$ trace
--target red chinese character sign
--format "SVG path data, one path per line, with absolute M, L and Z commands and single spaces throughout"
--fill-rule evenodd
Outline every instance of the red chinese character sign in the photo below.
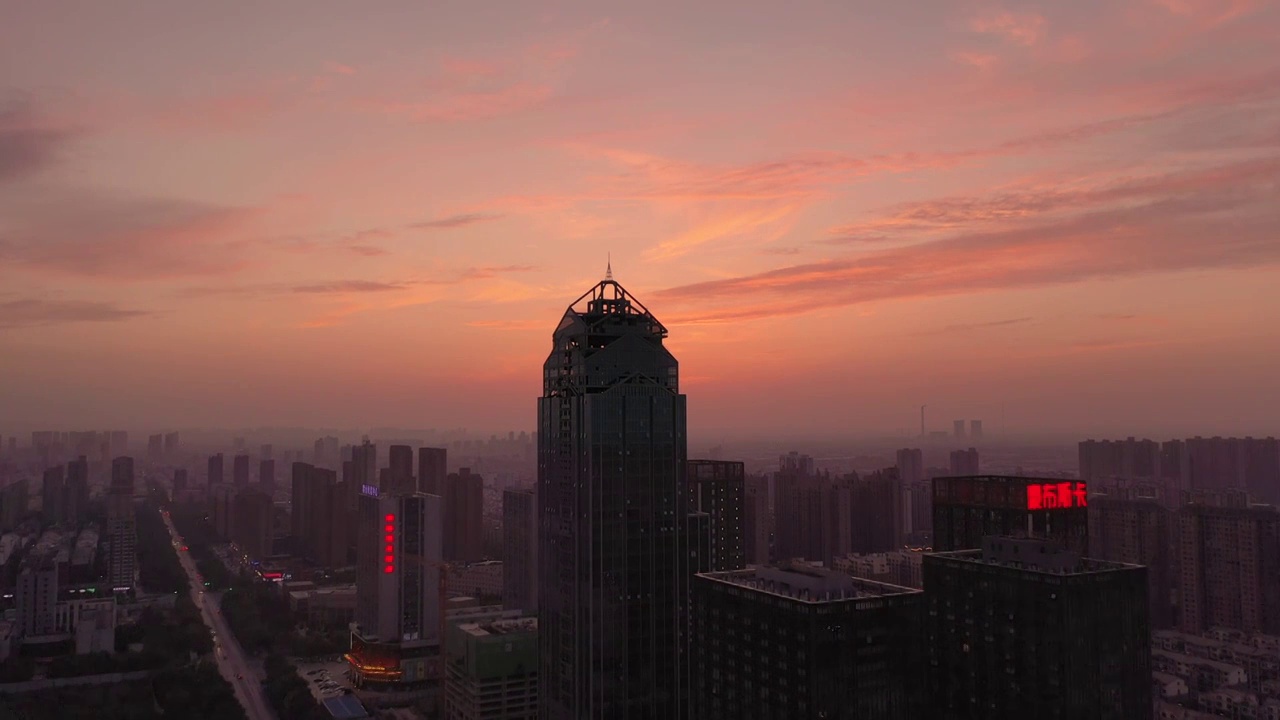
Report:
M 1054 483 L 1036 483 L 1027 485 L 1027 509 L 1032 510 L 1073 508 L 1074 507 L 1087 507 L 1087 487 L 1085 482 L 1058 482 Z

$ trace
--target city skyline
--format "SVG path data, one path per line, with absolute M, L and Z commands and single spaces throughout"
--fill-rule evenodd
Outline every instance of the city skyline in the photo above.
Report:
M 233 427 L 237 424 L 531 429 L 538 367 L 565 297 L 601 278 L 606 260 L 669 326 L 691 404 L 690 433 L 758 438 L 776 431 L 895 435 L 915 427 L 918 405 L 929 404 L 930 428 L 944 431 L 954 419 L 984 419 L 987 435 L 1273 435 L 1267 410 L 1280 400 L 1270 361 L 1280 350 L 1280 212 L 1273 200 L 1280 169 L 1280 136 L 1270 119 L 1280 98 L 1280 70 L 1267 53 L 1280 17 L 1275 3 L 1129 0 L 1119 3 L 922 4 L 864 12 L 859 8 L 565 4 L 486 15 L 466 7 L 387 3 L 376 16 L 358 8 L 313 4 L 256 8 L 250 25 L 233 5 L 202 9 L 143 2 L 61 11 L 56 3 L 21 6 L 0 34 L 0 278 L 0 426 L 10 433 L 43 427 Z M 768 381 L 768 395 L 741 391 Z

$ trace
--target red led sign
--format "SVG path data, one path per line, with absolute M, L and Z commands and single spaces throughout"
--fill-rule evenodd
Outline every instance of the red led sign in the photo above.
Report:
M 385 539 L 384 574 L 393 574 L 395 569 L 394 545 L 395 515 L 390 513 L 385 515 Z
M 1033 483 L 1027 486 L 1027 509 L 1031 510 L 1071 508 L 1076 507 L 1087 507 L 1087 492 L 1086 483 L 1082 482 Z

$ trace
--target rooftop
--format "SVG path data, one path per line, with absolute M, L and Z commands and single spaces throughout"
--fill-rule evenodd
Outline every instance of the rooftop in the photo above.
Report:
M 731 571 L 704 573 L 698 576 L 715 582 L 744 587 L 760 593 L 767 594 L 808 603 L 824 603 L 894 596 L 920 594 L 918 590 L 854 577 L 844 573 L 802 563 L 792 563 L 778 567 L 760 567 Z
M 460 624 L 458 629 L 476 638 L 505 635 L 536 633 L 538 625 L 536 617 L 527 617 L 496 620 L 489 622 L 468 623 Z
M 1099 560 L 1082 557 L 1077 553 L 1052 542 L 1040 538 L 985 537 L 983 541 L 983 548 L 979 549 L 933 553 L 930 557 L 976 564 L 1003 567 L 1047 575 L 1081 575 L 1137 569 L 1141 566 L 1131 564 Z

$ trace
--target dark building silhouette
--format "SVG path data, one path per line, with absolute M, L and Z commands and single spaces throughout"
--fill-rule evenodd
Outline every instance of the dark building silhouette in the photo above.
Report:
M 979 454 L 976 448 L 971 447 L 967 450 L 955 450 L 950 453 L 950 473 L 954 476 L 967 476 L 978 475 L 980 472 Z
M 690 716 L 702 720 L 737 720 L 741 718 L 825 718 L 855 720 L 916 720 L 922 716 L 922 592 L 852 577 L 842 573 L 801 564 L 697 575 L 693 582 L 694 637 L 691 646 L 693 669 Z
M 233 462 L 233 484 L 238 488 L 248 487 L 250 480 L 250 456 L 241 454 L 234 456 Z
M 688 677 L 680 644 L 687 627 L 682 607 L 687 598 L 687 495 L 684 464 L 687 457 L 686 398 L 678 392 L 678 362 L 662 344 L 668 330 L 639 302 L 609 276 L 570 305 L 553 333 L 553 346 L 543 368 L 544 392 L 538 403 L 538 490 L 540 538 L 539 569 L 540 717 L 549 720 L 588 718 L 680 718 L 687 709 L 679 690 Z
M 61 524 L 65 522 L 66 469 L 62 464 L 44 470 L 42 480 L 42 508 L 41 515 L 43 522 L 47 525 Z
M 1145 567 L 1082 558 L 1078 553 L 1046 540 L 1019 538 L 985 538 L 982 549 L 929 554 L 923 558 L 928 676 L 926 686 L 932 694 L 932 708 L 921 716 L 941 720 L 1135 720 L 1152 718 L 1150 635 Z
M 232 539 L 251 560 L 261 560 L 271 555 L 273 534 L 271 497 L 265 493 L 255 489 L 245 489 L 236 492 L 233 502 Z
M 291 531 L 297 552 L 326 567 L 343 567 L 349 564 L 354 509 L 351 504 L 351 495 L 347 484 L 338 482 L 336 471 L 296 461 L 292 466 L 292 500 Z
M 1280 513 L 1272 506 L 1248 506 L 1242 495 L 1231 505 L 1212 505 L 1195 501 L 1178 511 L 1178 546 L 1180 558 L 1180 607 L 1179 628 L 1185 632 L 1200 633 L 1213 628 L 1226 628 L 1249 633 L 1280 634 Z
M 1173 512 L 1166 508 L 1154 496 L 1143 496 L 1129 490 L 1116 488 L 1105 494 L 1090 494 L 1088 510 L 1090 553 L 1097 559 L 1148 567 L 1149 616 L 1152 627 L 1159 630 L 1173 627 L 1176 623 L 1174 596 L 1177 582 L 1178 554 Z
M 71 525 L 78 525 L 85 521 L 88 511 L 90 493 L 89 484 L 89 468 L 87 458 L 83 455 L 74 460 L 70 461 L 67 465 L 65 504 L 65 518 Z
M 970 476 L 933 478 L 933 517 L 934 547 L 938 552 L 980 548 L 985 536 L 1023 536 L 1053 539 L 1082 555 L 1088 556 L 1088 512 L 1087 485 L 1083 482 L 1015 476 Z
M 689 460 L 686 466 L 690 493 L 689 511 L 707 513 L 710 517 L 710 571 L 722 571 L 746 568 L 744 515 L 745 469 L 743 462 L 711 460 Z
M 187 490 L 188 474 L 186 469 L 182 468 L 178 468 L 174 470 L 172 482 L 173 495 L 175 499 Z
M 217 454 L 209 457 L 207 465 L 207 483 L 210 488 L 220 484 L 224 481 L 224 463 L 222 453 Z
M 505 608 L 522 610 L 528 613 L 536 613 L 538 608 L 537 521 L 537 499 L 534 491 L 519 489 L 506 489 L 503 494 L 503 604 Z
M 112 475 L 107 497 L 107 510 L 108 538 L 110 545 L 109 556 L 108 581 L 114 590 L 126 590 L 134 587 L 136 576 L 136 521 L 133 501 L 134 485 L 134 460 L 130 457 L 115 457 L 112 462 Z
M 860 554 L 886 552 L 901 547 L 903 534 L 903 508 L 904 495 L 897 468 L 888 468 L 868 474 L 864 477 L 854 477 L 850 484 L 851 499 L 849 505 L 853 517 L 849 525 L 851 534 L 850 547 L 851 552 Z
M 414 473 L 414 452 L 412 447 L 405 445 L 390 445 L 389 450 L 389 464 L 387 476 L 388 484 L 383 489 L 395 492 L 415 492 L 417 488 Z
M 418 470 L 417 485 L 420 492 L 441 496 L 444 494 L 444 486 L 447 475 L 447 452 L 445 448 L 422 447 L 418 449 Z
M 446 560 L 461 562 L 476 562 L 484 558 L 483 536 L 483 479 L 480 475 L 472 473 L 469 468 L 460 468 L 460 472 L 449 474 L 446 479 L 444 497 L 444 556 Z
M 274 495 L 276 486 L 275 475 L 275 461 L 272 459 L 264 459 L 259 462 L 259 467 L 258 480 L 261 491 L 265 493 L 270 497 Z
M 745 480 L 743 523 L 745 561 L 749 564 L 764 564 L 769 562 L 771 526 L 769 509 L 768 480 L 762 476 L 752 476 Z
M 163 434 L 151 434 L 148 439 L 148 447 L 147 456 L 149 461 L 155 462 L 160 460 L 163 456 Z
M 164 435 L 164 454 L 171 459 L 175 457 L 180 452 L 180 436 L 178 432 L 169 432 Z

